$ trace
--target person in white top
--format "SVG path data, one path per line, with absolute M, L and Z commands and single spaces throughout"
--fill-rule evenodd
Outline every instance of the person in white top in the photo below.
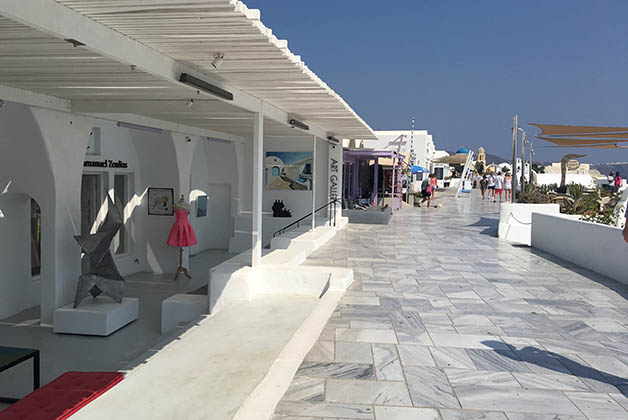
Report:
M 488 177 L 488 188 L 489 192 L 488 196 L 489 200 L 495 197 L 495 176 L 492 172 Z
M 505 199 L 506 203 L 511 201 L 512 187 L 512 178 L 509 172 L 507 172 L 504 177 L 504 189 Z
M 495 178 L 495 193 L 494 202 L 496 202 L 498 197 L 500 202 L 502 201 L 502 195 L 504 183 L 504 178 L 501 173 L 502 172 L 498 172 L 496 177 Z

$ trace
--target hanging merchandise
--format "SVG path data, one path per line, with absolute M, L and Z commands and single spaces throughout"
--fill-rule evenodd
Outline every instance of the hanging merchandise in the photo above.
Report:
M 174 212 L 176 219 L 171 229 L 166 243 L 170 246 L 179 247 L 179 265 L 175 277 L 175 281 L 177 280 L 179 273 L 182 273 L 189 278 L 191 278 L 187 268 L 182 266 L 182 257 L 183 247 L 188 247 L 197 244 L 197 239 L 188 218 L 190 211 L 190 205 L 186 203 L 183 194 L 180 200 L 174 204 Z

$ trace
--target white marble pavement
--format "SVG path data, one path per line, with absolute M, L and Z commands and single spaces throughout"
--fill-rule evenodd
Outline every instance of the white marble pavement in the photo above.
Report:
M 307 259 L 306 264 L 352 267 L 356 278 L 276 408 L 273 420 L 477 420 L 628 420 L 628 287 L 530 248 L 512 246 L 496 238 L 498 204 L 480 201 L 475 194 L 470 198 L 439 197 L 441 208 L 403 210 L 392 219 L 390 225 L 351 225 Z

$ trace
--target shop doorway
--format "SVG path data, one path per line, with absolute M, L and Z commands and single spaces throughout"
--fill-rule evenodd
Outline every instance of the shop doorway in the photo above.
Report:
M 81 188 L 81 235 L 92 233 L 96 227 L 95 225 L 103 202 L 103 197 L 102 174 L 83 174 Z

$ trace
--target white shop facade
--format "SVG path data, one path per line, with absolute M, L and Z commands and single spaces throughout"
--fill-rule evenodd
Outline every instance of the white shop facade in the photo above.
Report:
M 199 243 L 185 250 L 184 258 L 211 249 L 218 249 L 238 253 L 251 248 L 251 233 L 253 218 L 253 145 L 251 139 L 233 141 L 132 125 L 4 101 L 0 114 L 0 181 L 2 188 L 0 199 L 0 266 L 4 267 L 0 283 L 0 319 L 9 317 L 33 306 L 41 305 L 42 323 L 51 322 L 53 310 L 72 301 L 80 272 L 81 251 L 73 236 L 93 232 L 104 219 L 107 211 L 106 198 L 108 194 L 124 208 L 124 225 L 112 242 L 111 251 L 120 273 L 125 276 L 140 272 L 175 273 L 178 262 L 178 250 L 165 243 L 174 220 L 174 215 L 151 214 L 149 207 L 149 189 L 170 190 L 175 201 L 182 195 L 191 204 L 190 221 Z M 340 186 L 334 168 L 340 159 L 341 147 L 314 136 L 264 137 L 263 154 L 299 152 L 312 155 L 313 188 L 298 190 L 267 189 L 268 172 L 274 169 L 269 165 L 263 167 L 261 218 L 262 246 L 268 245 L 274 232 L 329 202 L 339 191 Z M 272 217 L 272 204 L 280 199 L 294 216 L 286 218 Z M 199 197 L 206 197 L 206 214 L 199 205 Z M 325 217 L 327 213 L 320 211 L 318 217 Z
M 340 139 L 372 136 L 372 129 L 334 92 L 319 79 L 271 33 L 262 30 L 256 36 L 265 41 L 264 48 L 282 57 L 270 61 L 252 47 L 246 52 L 253 59 L 244 66 L 226 56 L 220 73 L 203 61 L 179 57 L 124 34 L 117 28 L 92 20 L 86 11 L 78 13 L 53 1 L 38 11 L 17 3 L 0 6 L 0 26 L 11 29 L 11 38 L 22 37 L 23 44 L 8 47 L 4 59 L 13 58 L 14 67 L 4 65 L 0 80 L 0 220 L 0 320 L 39 305 L 42 326 L 52 324 L 54 311 L 72 302 L 81 270 L 81 249 L 72 237 L 95 231 L 107 214 L 107 194 L 123 208 L 124 225 L 113 240 L 110 250 L 123 277 L 139 273 L 175 273 L 178 263 L 178 250 L 165 244 L 175 216 L 151 214 L 150 190 L 170 191 L 175 201 L 182 196 L 191 204 L 190 221 L 199 243 L 184 250 L 184 266 L 190 256 L 215 248 L 232 253 L 250 252 L 252 269 L 262 266 L 262 250 L 278 230 L 340 196 L 342 148 Z M 270 177 L 281 178 L 285 172 L 268 160 L 275 153 L 311 156 L 298 175 L 301 186 L 269 187 Z M 259 15 L 237 6 L 233 18 L 259 22 Z M 293 217 L 274 218 L 272 205 L 280 199 Z M 261 70 L 268 64 L 284 70 L 282 76 L 265 76 Z M 226 30 L 220 48 L 238 38 Z M 285 86 L 286 73 L 299 82 L 290 89 Z M 194 75 L 195 87 L 183 81 L 183 75 Z M 329 216 L 327 209 L 317 213 L 322 220 Z M 65 22 L 62 28 L 53 24 L 56 18 Z M 209 51 L 217 49 L 209 42 L 204 48 Z M 182 40 L 180 55 L 188 53 Z M 303 86 L 315 91 L 311 97 Z M 40 64 L 47 60 L 45 73 Z M 240 75 L 230 77 L 235 68 Z

